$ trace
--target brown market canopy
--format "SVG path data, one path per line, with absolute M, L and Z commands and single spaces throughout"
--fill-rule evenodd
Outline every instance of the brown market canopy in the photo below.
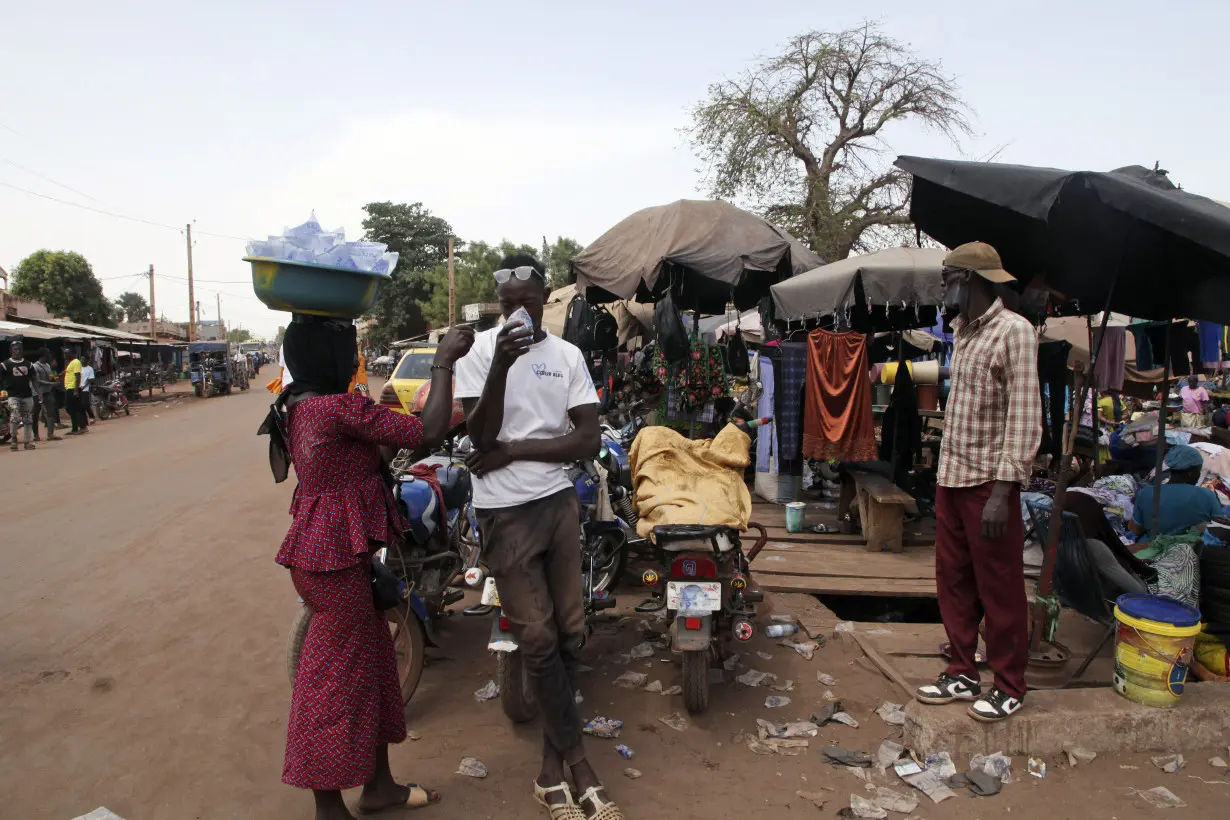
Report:
M 726 303 L 733 300 L 742 310 L 754 306 L 775 283 L 824 264 L 818 256 L 795 238 L 758 216 L 722 201 L 680 200 L 671 204 L 647 208 L 628 216 L 584 249 L 570 262 L 578 287 L 588 298 L 603 301 L 638 299 L 642 302 L 653 302 L 669 289 L 673 292 L 681 309 L 723 314 Z
M 941 249 L 896 247 L 833 262 L 776 284 L 771 287 L 776 318 L 784 320 L 810 319 L 847 311 L 857 306 L 939 306 L 942 302 L 942 264 L 947 251 Z

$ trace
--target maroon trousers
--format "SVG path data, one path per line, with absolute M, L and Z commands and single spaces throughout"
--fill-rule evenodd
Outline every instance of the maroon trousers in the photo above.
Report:
M 986 657 L 995 675 L 995 685 L 1013 697 L 1022 698 L 1025 693 L 1025 670 L 1028 658 L 1028 611 L 1023 572 L 1023 526 L 1020 514 L 1020 488 L 1014 486 L 1007 499 L 1009 514 L 1005 534 L 998 540 L 984 539 L 981 533 L 982 512 L 994 484 L 965 488 L 936 487 L 936 577 L 940 612 L 951 646 L 951 660 L 946 673 L 979 679 L 975 661 L 980 622 L 985 618 Z

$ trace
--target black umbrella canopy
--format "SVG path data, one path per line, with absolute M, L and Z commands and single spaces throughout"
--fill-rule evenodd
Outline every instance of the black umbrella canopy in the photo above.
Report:
M 986 241 L 1000 252 L 1006 269 L 1024 283 L 1038 277 L 1089 312 L 1103 309 L 1113 287 L 1112 310 L 1143 318 L 1158 319 L 1189 317 L 1230 324 L 1230 207 L 1176 188 L 1162 173 L 1134 165 L 1108 172 L 1071 172 L 1058 169 L 901 156 L 894 164 L 914 176 L 910 216 L 918 228 L 951 248 L 968 241 Z

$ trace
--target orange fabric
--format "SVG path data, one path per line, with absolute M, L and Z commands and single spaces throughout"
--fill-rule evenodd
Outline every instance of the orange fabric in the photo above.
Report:
M 818 460 L 872 461 L 877 457 L 866 336 L 858 332 L 839 333 L 818 329 L 809 334 L 805 395 L 803 457 Z
M 348 392 L 360 392 L 367 395 L 368 379 L 365 366 L 365 361 L 362 353 L 358 353 L 358 364 L 356 372 L 349 385 Z

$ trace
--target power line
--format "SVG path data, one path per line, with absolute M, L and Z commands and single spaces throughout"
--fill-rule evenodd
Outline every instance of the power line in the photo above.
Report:
M 4 161 L 10 165 L 46 181 L 100 204 L 105 204 L 96 198 L 90 195 L 40 173 L 32 169 L 19 164 L 5 157 Z
M 179 232 L 183 231 L 179 227 L 153 221 L 142 218 L 114 212 L 62 199 L 21 187 L 4 181 L 0 181 L 1 186 L 51 201 L 87 210 L 95 213 Z M 199 231 L 204 235 L 241 241 L 248 241 L 246 238 L 218 233 Z

